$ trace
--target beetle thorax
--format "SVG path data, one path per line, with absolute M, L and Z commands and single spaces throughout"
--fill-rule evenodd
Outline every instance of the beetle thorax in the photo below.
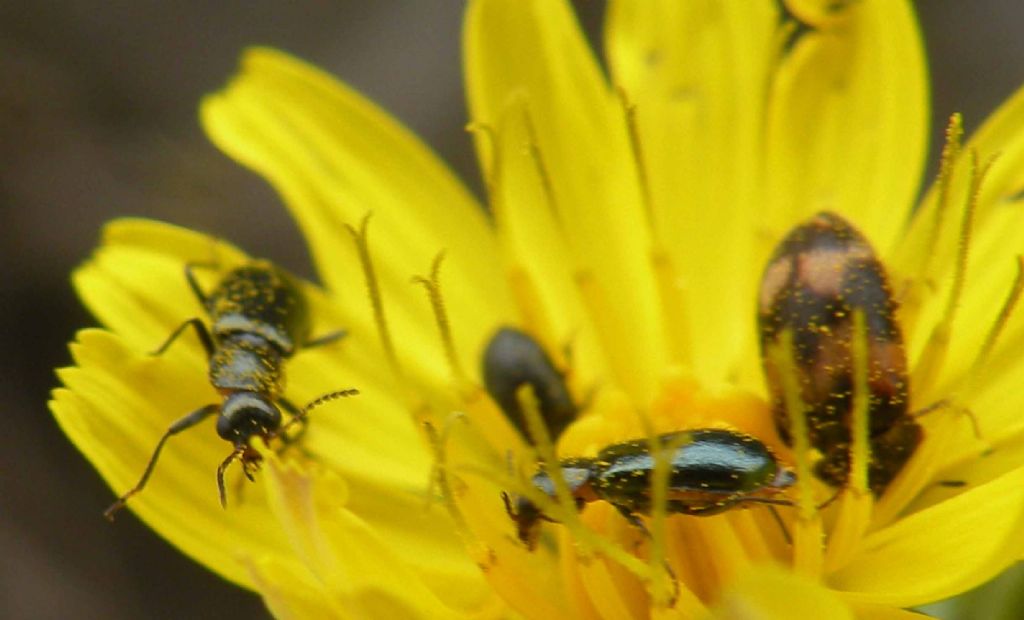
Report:
M 242 390 L 260 393 L 272 399 L 277 397 L 283 390 L 282 356 L 278 348 L 261 337 L 251 334 L 234 334 L 222 340 L 210 360 L 209 373 L 211 384 L 223 393 Z

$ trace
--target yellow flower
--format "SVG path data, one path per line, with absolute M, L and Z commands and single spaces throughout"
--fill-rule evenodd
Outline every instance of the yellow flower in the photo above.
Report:
M 415 138 L 371 104 L 317 69 L 273 50 L 247 51 L 238 77 L 202 103 L 202 124 L 219 148 L 272 182 L 307 237 L 324 287 L 302 284 L 318 335 L 343 327 L 349 335 L 339 343 L 303 350 L 285 363 L 288 399 L 301 405 L 333 390 L 357 387 L 361 395 L 314 408 L 300 449 L 272 452 L 255 485 L 228 484 L 228 511 L 218 505 L 213 472 L 232 448 L 205 425 L 170 439 L 147 487 L 127 504 L 162 537 L 228 580 L 260 592 L 273 612 L 284 617 L 697 617 L 910 616 L 901 609 L 950 596 L 982 583 L 1016 561 L 1024 547 L 1024 427 L 1021 423 L 1024 323 L 1015 308 L 1024 242 L 1024 91 L 1019 92 L 961 147 L 959 119 L 951 121 L 942 175 L 913 210 L 926 149 L 927 90 L 921 42 L 909 3 L 894 0 L 824 1 L 754 2 L 612 2 L 606 26 L 607 77 L 588 48 L 567 3 L 550 0 L 475 0 L 468 9 L 465 36 L 468 95 L 491 216 Z M 809 454 L 784 447 L 775 433 L 759 354 L 755 310 L 759 279 L 775 245 L 796 225 L 822 209 L 843 215 L 868 237 L 890 275 L 908 352 L 912 412 L 941 404 L 919 419 L 926 437 L 897 479 L 876 502 L 856 473 L 837 501 L 817 509 L 833 492 L 808 472 Z M 537 498 L 562 524 L 544 523 L 541 544 L 531 552 L 517 538 L 500 493 L 528 494 L 537 458 L 481 388 L 480 358 L 490 336 L 501 325 L 516 325 L 535 335 L 564 369 L 583 414 L 557 442 L 560 455 L 591 455 L 610 443 L 681 429 L 724 426 L 752 433 L 802 474 L 779 525 L 764 505 L 701 518 L 654 512 L 644 536 L 606 502 L 592 502 L 579 514 Z M 219 398 L 209 384 L 203 348 L 187 333 L 160 357 L 148 356 L 182 321 L 202 313 L 181 272 L 186 262 L 216 262 L 222 270 L 247 260 L 237 249 L 199 234 L 152 222 L 120 221 L 108 226 L 97 254 L 74 275 L 81 296 L 107 329 L 81 331 L 51 406 L 63 429 L 119 494 L 137 481 L 158 439 L 172 421 Z M 215 286 L 217 269 L 200 273 L 204 291 Z

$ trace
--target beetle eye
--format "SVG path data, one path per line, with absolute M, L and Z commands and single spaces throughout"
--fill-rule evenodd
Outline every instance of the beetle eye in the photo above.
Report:
M 278 428 L 281 423 L 282 416 L 277 407 L 266 398 L 252 392 L 238 392 L 229 396 L 223 404 L 221 414 L 217 421 L 217 432 L 220 437 L 237 444 L 244 442 L 254 435 L 263 435 Z
M 782 468 L 777 473 L 774 480 L 771 485 L 772 486 L 778 488 L 783 488 L 792 486 L 796 481 L 796 475 L 793 470 Z

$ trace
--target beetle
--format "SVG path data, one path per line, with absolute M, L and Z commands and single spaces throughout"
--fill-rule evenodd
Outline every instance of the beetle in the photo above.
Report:
M 358 394 L 357 389 L 343 390 L 323 395 L 301 410 L 283 396 L 285 362 L 301 348 L 328 344 L 344 336 L 342 330 L 311 339 L 309 306 L 292 276 L 267 260 L 252 260 L 226 273 L 210 294 L 203 291 L 192 270 L 213 265 L 190 263 L 184 268 L 187 283 L 210 319 L 209 328 L 198 316 L 183 322 L 152 355 L 162 355 L 184 331 L 192 328 L 207 354 L 209 383 L 223 396 L 223 402 L 205 405 L 171 424 L 157 444 L 138 483 L 114 502 L 103 514 L 109 520 L 146 485 L 167 439 L 217 414 L 216 429 L 219 436 L 235 448 L 216 470 L 221 505 L 225 507 L 224 472 L 234 460 L 240 461 L 245 475 L 250 481 L 262 458 L 249 442 L 255 436 L 268 441 L 282 435 L 286 428 L 295 423 L 305 424 L 305 414 L 312 407 L 335 398 Z M 282 424 L 282 408 L 292 417 L 288 424 Z
M 792 470 L 780 464 L 769 447 L 753 436 L 726 429 L 695 429 L 660 434 L 655 441 L 663 449 L 670 450 L 666 500 L 666 513 L 699 516 L 709 516 L 754 503 L 790 505 L 790 500 L 774 496 L 795 483 L 796 477 Z M 652 480 L 656 462 L 649 439 L 637 439 L 610 445 L 599 451 L 595 457 L 575 457 L 560 460 L 556 469 L 562 476 L 578 510 L 593 501 L 605 501 L 611 504 L 633 525 L 644 530 L 640 515 L 650 515 L 652 510 Z M 535 546 L 541 521 L 554 521 L 527 497 L 502 495 L 506 511 L 516 525 L 518 539 L 531 550 Z M 540 470 L 532 477 L 530 484 L 546 496 L 556 499 L 555 484 L 546 470 Z
M 868 487 L 879 497 L 907 461 L 923 438 L 923 430 L 909 413 L 909 382 L 905 349 L 896 313 L 897 308 L 882 264 L 864 235 L 836 213 L 821 212 L 794 228 L 778 245 L 764 270 L 758 301 L 758 319 L 763 367 L 772 402 L 773 418 L 778 432 L 787 445 L 792 445 L 789 415 L 785 403 L 782 377 L 768 351 L 779 344 L 782 333 L 792 332 L 793 356 L 808 424 L 809 443 L 823 455 L 815 466 L 815 475 L 831 486 L 842 487 L 849 478 L 854 375 L 855 369 L 852 353 L 854 312 L 860 312 L 864 318 L 867 356 L 869 435 L 871 454 L 868 467 Z
M 556 441 L 568 425 L 576 419 L 578 408 L 566 384 L 565 375 L 556 367 L 543 347 L 533 337 L 522 331 L 511 327 L 503 327 L 498 329 L 489 341 L 482 356 L 482 373 L 485 389 L 517 430 L 529 443 L 533 443 L 517 394 L 520 387 L 528 385 L 536 396 L 538 409 L 552 441 Z

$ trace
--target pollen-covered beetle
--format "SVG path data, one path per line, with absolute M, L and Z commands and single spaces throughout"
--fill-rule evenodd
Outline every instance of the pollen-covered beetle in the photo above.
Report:
M 333 332 L 314 339 L 310 338 L 310 315 L 307 302 L 290 275 L 268 261 L 253 260 L 227 273 L 211 293 L 203 292 L 192 271 L 200 264 L 186 264 L 185 275 L 189 286 L 210 318 L 209 329 L 200 318 L 192 318 L 181 324 L 153 354 L 160 355 L 189 327 L 193 328 L 208 356 L 210 382 L 224 397 L 224 402 L 205 405 L 172 424 L 159 441 L 138 483 L 109 507 L 103 515 L 109 520 L 126 505 L 128 499 L 143 489 L 153 470 L 164 445 L 170 437 L 196 425 L 210 416 L 218 413 L 216 429 L 219 436 L 232 443 L 234 449 L 218 468 L 217 478 L 221 504 L 226 504 L 223 476 L 228 465 L 238 459 L 250 481 L 262 457 L 249 443 L 252 437 L 261 437 L 267 441 L 280 435 L 288 425 L 305 422 L 304 413 L 311 407 L 335 398 L 357 394 L 356 390 L 343 390 L 322 395 L 302 411 L 282 396 L 284 380 L 283 363 L 301 347 L 312 347 L 332 342 L 343 336 L 344 332 Z M 293 417 L 285 426 L 278 405 Z
M 487 345 L 482 358 L 482 372 L 485 388 L 523 438 L 532 443 L 534 439 L 529 432 L 517 395 L 518 388 L 528 384 L 535 395 L 539 412 L 553 441 L 557 439 L 569 424 L 575 420 L 578 411 L 566 384 L 564 374 L 558 370 L 544 349 L 535 339 L 518 329 L 503 327 L 496 332 Z
M 852 353 L 854 312 L 864 315 L 867 355 L 869 435 L 871 454 L 868 469 L 868 484 L 875 496 L 881 495 L 922 440 L 923 430 L 908 413 L 909 383 L 905 352 L 894 300 L 882 265 L 865 237 L 844 219 L 834 213 L 822 212 L 792 230 L 778 245 L 765 270 L 758 299 L 758 316 L 764 373 L 772 397 L 773 417 L 778 431 L 787 444 L 792 445 L 790 421 L 785 402 L 782 377 L 768 350 L 779 345 L 781 335 L 788 330 L 792 333 L 793 355 L 803 404 L 806 409 L 809 443 L 823 455 L 815 467 L 816 476 L 832 486 L 843 486 L 849 477 L 854 376 Z
M 657 444 L 670 451 L 665 512 L 672 514 L 709 516 L 752 503 L 790 505 L 789 500 L 773 497 L 796 481 L 794 473 L 779 463 L 770 449 L 756 438 L 739 432 L 723 429 L 694 429 L 658 435 Z M 649 515 L 652 510 L 651 484 L 656 462 L 646 438 L 608 445 L 593 458 L 579 457 L 562 459 L 557 466 L 578 509 L 587 503 L 600 500 L 610 502 L 630 523 L 644 529 L 638 515 Z M 505 494 L 506 511 L 516 524 L 518 537 L 530 549 L 535 545 L 541 521 L 553 521 L 525 496 L 511 499 Z M 549 497 L 556 498 L 554 482 L 544 470 L 532 476 L 531 485 Z

